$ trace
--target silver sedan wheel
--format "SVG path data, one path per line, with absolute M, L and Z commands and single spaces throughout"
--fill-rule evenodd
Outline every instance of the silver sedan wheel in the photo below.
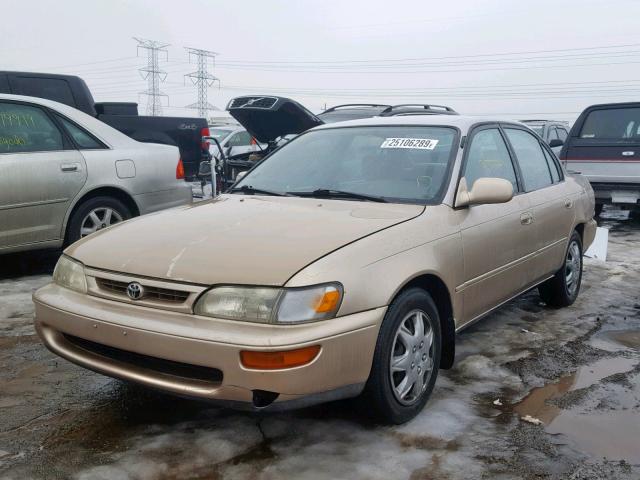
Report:
M 565 280 L 567 291 L 572 298 L 575 294 L 579 285 L 581 270 L 582 259 L 579 246 L 577 241 L 573 240 L 569 246 L 565 263 Z
M 123 218 L 119 212 L 109 207 L 98 207 L 100 208 L 93 209 L 83 220 L 81 224 L 81 230 L 80 234 L 81 238 L 96 232 L 97 231 L 112 225 L 123 221 Z
M 434 361 L 434 335 L 430 318 L 423 310 L 413 310 L 406 315 L 400 323 L 394 337 L 390 361 L 390 379 L 395 398 L 403 405 L 410 405 L 418 401 L 426 389 L 433 371 Z

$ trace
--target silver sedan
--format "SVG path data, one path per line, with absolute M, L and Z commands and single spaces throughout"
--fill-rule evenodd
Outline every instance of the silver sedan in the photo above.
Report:
M 56 248 L 73 242 L 96 231 L 135 216 L 191 203 L 191 189 L 183 180 L 184 172 L 177 147 L 137 142 L 100 121 L 66 105 L 38 98 L 12 95 L 0 95 L 0 253 L 40 248 Z

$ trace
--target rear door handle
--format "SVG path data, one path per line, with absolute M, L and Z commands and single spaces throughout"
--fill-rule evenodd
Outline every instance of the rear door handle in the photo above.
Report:
M 80 165 L 77 163 L 70 163 L 68 164 L 62 164 L 61 163 L 60 168 L 62 172 L 75 172 L 79 170 Z
M 521 214 L 520 219 L 522 225 L 529 225 L 533 223 L 533 214 L 529 212 L 524 212 L 526 213 Z
M 633 151 L 623 151 L 622 154 L 622 156 L 634 156 L 635 154 L 635 152 Z

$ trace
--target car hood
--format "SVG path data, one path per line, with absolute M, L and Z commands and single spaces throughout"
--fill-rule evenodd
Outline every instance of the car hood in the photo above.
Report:
M 262 143 L 267 143 L 289 134 L 299 134 L 309 129 L 323 124 L 324 122 L 296 101 L 283 97 L 253 95 L 234 98 L 228 104 L 227 109 L 232 116 L 255 138 Z
M 233 195 L 222 195 L 216 199 L 187 208 L 167 211 L 138 218 L 98 232 L 70 246 L 65 253 L 91 267 L 139 276 L 208 285 L 221 284 L 283 285 L 297 272 L 316 260 L 341 247 L 373 233 L 416 217 L 424 211 L 423 205 L 383 204 L 354 201 L 310 199 L 306 198 Z

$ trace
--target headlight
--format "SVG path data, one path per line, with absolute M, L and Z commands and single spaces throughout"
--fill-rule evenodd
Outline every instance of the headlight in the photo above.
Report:
M 338 282 L 310 287 L 294 288 L 246 287 L 226 286 L 213 288 L 204 294 L 197 302 L 194 308 L 194 313 L 207 316 L 263 323 L 273 323 L 292 324 L 326 319 L 335 317 L 342 301 L 343 291 L 342 287 Z
M 64 254 L 58 261 L 55 267 L 53 275 L 53 281 L 59 285 L 81 293 L 87 293 L 87 284 L 83 264 L 74 260 Z

